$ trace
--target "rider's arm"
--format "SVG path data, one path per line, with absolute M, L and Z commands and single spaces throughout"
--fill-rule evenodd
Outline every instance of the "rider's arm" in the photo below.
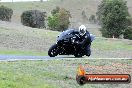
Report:
M 91 41 L 91 43 L 94 39 L 95 41 L 95 35 L 91 34 L 90 33 Z
M 90 40 L 89 36 L 85 36 L 85 38 L 80 42 L 78 43 L 82 45 L 83 45 L 87 43 L 88 41 L 90 45 L 91 43 L 91 38 Z

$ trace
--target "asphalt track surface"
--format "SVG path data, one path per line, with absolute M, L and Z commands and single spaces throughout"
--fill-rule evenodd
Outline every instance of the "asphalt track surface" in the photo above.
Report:
M 80 58 L 76 58 L 72 55 L 66 56 L 62 56 L 62 55 L 54 57 L 44 56 L 29 56 L 15 55 L 0 55 L 0 61 L 10 61 L 23 60 L 54 60 L 55 59 L 60 60 L 64 59 L 65 61 L 66 59 L 69 60 L 82 59 L 131 59 L 132 61 L 132 58 L 95 58 L 87 57 L 85 56 Z
M 14 60 L 12 61 L 17 60 L 46 60 L 55 59 L 59 57 L 55 57 L 43 56 L 30 56 L 16 55 L 0 55 L 0 61 L 9 61 L 7 60 L 11 61 Z
M 21 60 L 48 60 L 61 59 L 82 59 L 80 58 L 76 58 L 72 55 L 68 56 L 59 56 L 59 55 L 55 57 L 43 56 L 30 56 L 16 55 L 0 55 L 0 61 L 8 61 Z M 84 58 L 86 57 L 81 57 Z

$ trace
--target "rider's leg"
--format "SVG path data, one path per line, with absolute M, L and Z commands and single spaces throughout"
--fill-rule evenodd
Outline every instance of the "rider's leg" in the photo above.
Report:
M 90 56 L 91 54 L 91 50 L 90 46 L 92 45 L 88 45 L 86 48 L 86 56 Z

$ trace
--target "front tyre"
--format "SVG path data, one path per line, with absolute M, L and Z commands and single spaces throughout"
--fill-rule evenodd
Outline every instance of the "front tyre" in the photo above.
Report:
M 81 53 L 77 53 L 73 55 L 76 57 L 79 58 L 83 56 Z
M 48 54 L 50 57 L 54 57 L 58 55 L 58 51 L 57 53 L 58 49 L 58 48 L 56 44 L 55 44 L 51 46 L 48 52 Z

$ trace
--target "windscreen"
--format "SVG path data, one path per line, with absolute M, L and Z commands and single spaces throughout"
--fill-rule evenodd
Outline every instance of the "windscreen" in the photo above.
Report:
M 65 36 L 70 34 L 75 31 L 73 30 L 75 29 L 69 29 L 67 30 L 62 32 L 57 39 L 57 40 L 61 40 L 65 38 Z

